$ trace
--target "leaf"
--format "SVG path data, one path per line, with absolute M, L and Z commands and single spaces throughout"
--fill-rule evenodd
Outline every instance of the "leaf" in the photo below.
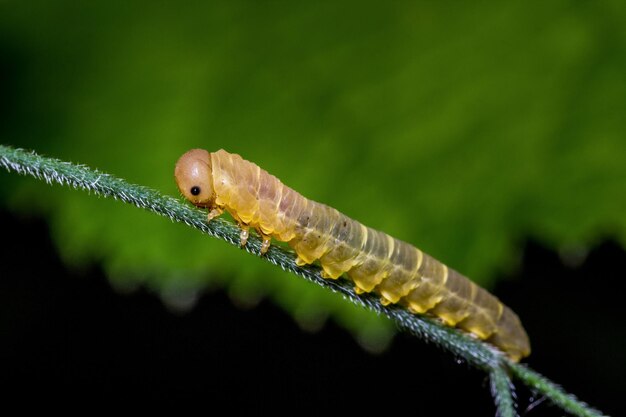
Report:
M 395 3 L 381 6 L 360 2 L 297 5 L 286 3 L 243 4 L 223 2 L 169 6 L 140 1 L 123 7 L 107 2 L 31 2 L 4 2 L 0 7 L 0 49 L 6 76 L 1 77 L 0 132 L 3 142 L 90 165 L 174 195 L 173 166 L 179 155 L 193 147 L 241 153 L 307 197 L 331 205 L 363 223 L 410 242 L 485 286 L 492 284 L 497 274 L 514 269 L 520 240 L 530 234 L 564 251 L 580 251 L 607 235 L 626 243 L 626 163 L 626 117 L 626 14 L 622 3 L 481 4 Z M 241 260 L 236 250 L 114 203 L 100 202 L 80 193 L 60 192 L 22 179 L 15 181 L 0 176 L 0 204 L 45 213 L 63 257 L 72 264 L 101 261 L 117 285 L 146 285 L 166 295 L 175 287 L 199 290 L 207 285 L 222 285 L 244 302 L 268 295 L 306 324 L 330 315 L 360 334 L 388 334 L 383 323 L 361 318 L 364 314 L 304 284 L 291 282 L 254 259 Z

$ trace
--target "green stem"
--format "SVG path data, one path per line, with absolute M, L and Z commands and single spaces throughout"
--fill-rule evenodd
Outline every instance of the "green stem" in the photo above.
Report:
M 571 395 L 565 393 L 553 383 L 521 365 L 510 363 L 502 353 L 488 344 L 475 339 L 456 329 L 445 326 L 427 317 L 416 315 L 396 305 L 383 306 L 373 294 L 356 295 L 352 283 L 346 280 L 328 280 L 321 277 L 320 268 L 314 265 L 300 267 L 296 265 L 294 253 L 274 244 L 262 258 L 318 285 L 340 294 L 350 301 L 391 319 L 401 328 L 426 341 L 432 342 L 472 365 L 490 373 L 497 407 L 502 416 L 514 415 L 509 380 L 501 368 L 506 364 L 520 380 L 545 395 L 562 408 L 578 416 L 596 416 L 601 415 Z M 137 185 L 87 167 L 55 159 L 40 156 L 35 153 L 0 145 L 0 165 L 8 170 L 41 179 L 50 184 L 57 183 L 87 190 L 98 195 L 114 198 L 169 218 L 174 221 L 184 223 L 209 235 L 226 241 L 239 247 L 239 230 L 237 226 L 218 217 L 207 224 L 207 213 L 176 199 L 143 186 Z M 243 249 L 260 257 L 261 240 L 252 234 Z
M 521 381 L 526 385 L 533 388 L 538 392 L 542 394 L 549 399 L 554 404 L 574 415 L 588 417 L 600 417 L 604 415 L 599 411 L 592 408 L 585 403 L 579 400 L 575 395 L 567 393 L 559 386 L 542 375 L 522 364 L 511 362 L 507 360 L 507 366 L 511 371 L 515 377 Z
M 490 371 L 490 386 L 492 395 L 496 404 L 498 417 L 516 417 L 515 408 L 513 398 L 513 385 L 504 367 L 498 366 Z

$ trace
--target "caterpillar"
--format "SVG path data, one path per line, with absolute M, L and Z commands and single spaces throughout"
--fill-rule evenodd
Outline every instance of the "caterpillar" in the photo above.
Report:
M 242 246 L 246 244 L 250 228 L 255 229 L 263 239 L 261 250 L 262 255 L 269 249 L 272 238 L 286 243 L 296 251 L 298 266 L 319 261 L 324 278 L 336 279 L 345 274 L 354 284 L 357 293 L 374 292 L 380 296 L 383 304 L 399 304 L 414 313 L 434 315 L 449 326 L 457 327 L 495 346 L 504 352 L 515 362 L 530 354 L 529 339 L 517 315 L 494 296 L 459 273 L 413 246 L 374 229 L 367 227 L 326 205 L 307 199 L 255 164 L 223 150 L 211 153 L 201 149 L 193 149 L 180 156 L 175 168 L 175 180 L 182 195 L 194 205 L 208 210 L 208 221 L 228 211 L 241 228 L 240 241 Z

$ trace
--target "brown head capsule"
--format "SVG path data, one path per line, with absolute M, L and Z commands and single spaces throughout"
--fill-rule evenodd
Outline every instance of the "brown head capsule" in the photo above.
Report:
M 175 169 L 175 178 L 179 189 L 183 196 L 195 205 L 199 207 L 211 207 L 215 199 L 215 194 L 212 179 L 212 170 L 211 157 L 208 151 L 200 149 L 192 149 L 181 156 L 177 162 Z

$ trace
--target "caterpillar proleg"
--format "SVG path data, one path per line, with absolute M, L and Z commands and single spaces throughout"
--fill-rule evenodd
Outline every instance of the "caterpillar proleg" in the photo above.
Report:
M 223 150 L 211 153 L 201 149 L 193 149 L 181 156 L 175 167 L 175 178 L 182 195 L 195 205 L 209 210 L 208 221 L 227 210 L 241 227 L 241 244 L 246 245 L 249 227 L 257 230 L 263 239 L 262 253 L 266 253 L 272 238 L 288 243 L 298 255 L 297 262 L 302 265 L 319 261 L 326 278 L 335 279 L 345 274 L 353 282 L 358 292 L 375 292 L 384 304 L 392 303 L 401 305 L 413 312 L 435 315 L 448 325 L 462 329 L 496 346 L 516 362 L 531 353 L 529 339 L 517 315 L 494 296 L 459 273 L 407 243 L 370 228 L 326 205 L 307 199 L 253 163 Z

